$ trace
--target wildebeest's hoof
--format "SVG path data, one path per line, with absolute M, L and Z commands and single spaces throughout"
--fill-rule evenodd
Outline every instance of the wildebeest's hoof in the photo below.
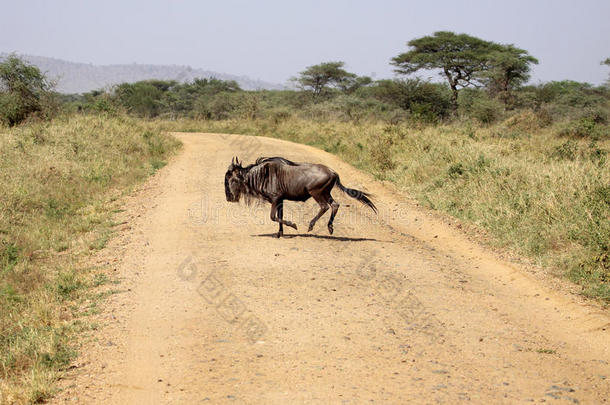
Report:
M 283 232 L 278 232 L 275 236 L 277 237 L 275 238 L 281 238 L 279 237 L 283 236 Z
M 308 231 L 309 232 L 311 232 L 312 231 L 314 226 L 313 224 L 309 224 Z
M 334 230 L 333 227 L 333 225 L 328 225 L 328 229 L 330 234 L 332 235 Z
M 297 230 L 297 225 L 291 222 L 287 222 L 286 225 L 291 227 L 296 230 Z

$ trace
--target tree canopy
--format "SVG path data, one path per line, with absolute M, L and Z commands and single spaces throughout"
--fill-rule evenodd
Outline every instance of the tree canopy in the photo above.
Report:
M 302 88 L 311 90 L 315 96 L 319 96 L 325 90 L 332 87 L 346 89 L 350 87 L 357 78 L 356 74 L 348 72 L 343 68 L 345 64 L 344 62 L 327 62 L 307 67 L 306 70 L 302 71 L 296 81 Z
M 511 90 L 523 84 L 529 80 L 530 76 L 530 69 L 532 64 L 538 64 L 538 60 L 534 57 L 528 54 L 526 50 L 520 49 L 512 45 L 494 45 L 494 50 L 489 53 L 489 68 L 483 75 L 483 81 L 493 95 L 497 95 L 507 103 L 511 97 Z
M 408 46 L 412 49 L 393 58 L 391 63 L 396 67 L 395 71 L 404 74 L 409 74 L 422 70 L 432 70 L 439 69 L 441 75 L 445 77 L 452 91 L 453 108 L 457 108 L 458 91 L 462 88 L 472 86 L 492 85 L 508 92 L 512 86 L 527 80 L 530 63 L 537 63 L 537 60 L 529 55 L 523 50 L 510 45 L 503 45 L 488 41 L 465 34 L 458 34 L 446 31 L 439 31 L 430 36 L 426 36 L 409 41 Z

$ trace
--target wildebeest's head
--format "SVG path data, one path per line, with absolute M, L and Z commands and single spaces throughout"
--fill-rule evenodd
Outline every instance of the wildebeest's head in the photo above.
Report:
M 232 202 L 239 202 L 241 195 L 246 191 L 243 174 L 244 169 L 241 165 L 236 156 L 232 161 L 225 175 L 225 192 L 227 201 Z

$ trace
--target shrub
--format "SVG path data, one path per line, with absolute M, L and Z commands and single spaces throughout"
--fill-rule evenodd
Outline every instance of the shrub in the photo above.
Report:
M 29 64 L 14 55 L 9 55 L 0 65 L 0 122 L 6 125 L 11 126 L 17 125 L 33 114 L 38 113 L 47 117 L 51 115 L 54 109 L 53 96 L 51 92 L 52 85 L 40 71 L 37 67 Z
M 127 109 L 127 111 L 138 116 L 149 118 L 156 117 L 162 112 L 164 93 L 171 86 L 171 82 L 164 82 L 158 81 L 142 81 L 134 83 L 124 83 L 116 87 L 115 94 L 120 104 Z
M 267 115 L 272 121 L 276 125 L 288 120 L 292 117 L 292 112 L 287 108 L 275 108 L 277 109 L 272 109 L 267 112 Z
M 577 144 L 569 139 L 568 141 L 558 146 L 554 147 L 551 153 L 551 157 L 560 160 L 575 160 L 577 156 Z
M 498 100 L 490 98 L 485 92 L 473 89 L 463 89 L 460 93 L 458 101 L 460 113 L 465 116 L 471 117 L 483 124 L 491 124 L 497 121 L 502 116 L 504 108 L 503 104 Z
M 365 95 L 369 95 L 381 101 L 411 112 L 418 119 L 422 119 L 426 121 L 437 121 L 448 116 L 451 111 L 451 96 L 449 91 L 446 86 L 423 81 L 419 79 L 408 79 L 404 80 L 379 80 L 374 86 L 364 89 L 361 94 Z
M 538 113 L 531 111 L 522 111 L 506 119 L 503 123 L 503 125 L 509 128 L 519 131 L 533 131 L 550 125 L 550 117 L 544 113 L 540 112 Z
M 415 102 L 410 105 L 410 109 L 411 113 L 409 117 L 410 120 L 416 123 L 420 123 L 437 124 L 440 119 L 439 115 L 435 112 L 432 104 L 420 103 Z
M 558 82 L 550 82 L 535 86 L 528 86 L 520 90 L 517 94 L 517 105 L 521 108 L 529 108 L 536 111 L 545 110 L 547 114 L 555 120 L 575 119 L 581 116 L 583 110 L 592 111 L 596 111 L 602 115 L 607 115 L 608 107 L 608 102 L 610 95 L 607 88 L 601 86 L 595 87 L 587 83 L 581 83 L 573 81 L 560 81 Z
M 563 125 L 559 132 L 559 136 L 565 136 L 579 138 L 600 139 L 609 137 L 608 128 L 598 124 L 590 117 L 582 117 L 579 119 L 570 121 Z
M 206 119 L 227 119 L 234 113 L 238 106 L 238 102 L 231 92 L 222 92 L 211 96 L 202 96 L 195 101 L 193 109 L 195 116 Z
M 237 98 L 237 105 L 236 109 L 240 118 L 249 119 L 254 119 L 260 116 L 260 112 L 261 108 L 260 103 L 260 97 L 257 93 L 251 92 L 244 92 L 239 94 Z
M 454 179 L 460 177 L 464 174 L 465 170 L 465 169 L 462 163 L 457 163 L 449 166 L 447 170 L 447 174 L 450 178 Z
M 591 107 L 584 110 L 580 118 L 585 118 L 590 120 L 597 124 L 608 124 L 608 109 L 601 108 L 601 106 Z

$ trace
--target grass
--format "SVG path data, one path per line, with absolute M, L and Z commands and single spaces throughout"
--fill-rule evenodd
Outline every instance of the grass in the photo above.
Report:
M 83 314 L 94 313 L 96 299 L 104 297 L 93 292 L 92 288 L 111 282 L 104 274 L 82 266 L 83 259 L 93 252 L 104 247 L 110 238 L 117 198 L 160 168 L 179 145 L 176 140 L 136 120 L 122 117 L 74 115 L 47 122 L 33 123 L 13 128 L 0 128 L 0 257 L 0 403 L 40 403 L 52 396 L 55 382 L 59 374 L 76 354 L 76 337 L 89 329 L 83 320 L 82 306 L 91 308 Z
M 556 350 L 552 349 L 543 348 L 539 348 L 535 350 L 537 351 L 536 352 L 540 354 L 555 354 L 557 353 Z
M 564 275 L 580 285 L 583 294 L 610 304 L 610 129 L 602 124 L 595 128 L 595 136 L 572 136 L 565 131 L 565 123 L 550 125 L 538 122 L 532 113 L 524 113 L 490 126 L 475 125 L 467 122 L 436 126 L 390 125 L 382 123 L 319 122 L 294 118 L 277 121 L 269 119 L 212 121 L 152 121 L 151 127 L 169 130 L 205 131 L 269 136 L 315 146 L 337 155 L 353 165 L 372 174 L 378 179 L 391 181 L 414 196 L 425 206 L 452 215 L 487 231 L 493 245 L 527 257 L 557 274 Z

